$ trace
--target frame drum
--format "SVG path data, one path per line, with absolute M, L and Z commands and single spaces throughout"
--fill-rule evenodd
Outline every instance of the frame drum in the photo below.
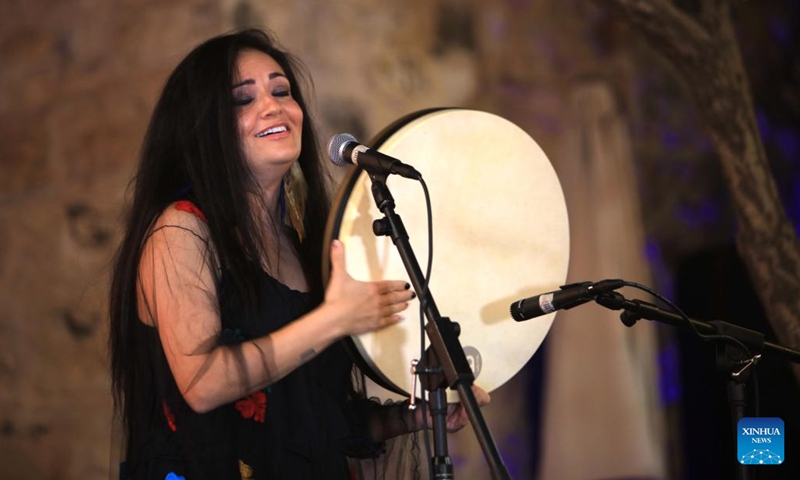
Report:
M 459 109 L 425 110 L 400 119 L 371 141 L 371 147 L 417 168 L 429 186 L 432 208 L 434 258 L 429 290 L 441 315 L 461 324 L 460 340 L 476 378 L 475 383 L 490 393 L 520 371 L 540 346 L 556 313 L 519 323 L 510 318 L 509 305 L 518 299 L 558 289 L 566 279 L 569 256 L 568 218 L 564 196 L 553 167 L 537 143 L 520 128 L 501 117 L 479 111 Z M 336 237 L 345 244 L 346 269 L 353 278 L 365 281 L 409 278 L 390 236 L 377 237 L 372 230 L 373 220 L 383 218 L 372 197 L 370 177 L 359 168 L 352 167 L 339 187 L 327 225 L 322 276 L 326 283 L 330 272 L 328 245 Z M 404 313 L 406 320 L 382 330 L 352 337 L 347 341 L 366 374 L 379 385 L 407 398 L 412 390 L 411 362 L 420 357 L 419 302 L 415 298 Z M 422 271 L 426 270 L 428 255 L 427 213 L 423 190 L 418 183 L 395 175 L 386 180 Z M 457 392 L 448 389 L 448 401 L 458 401 Z

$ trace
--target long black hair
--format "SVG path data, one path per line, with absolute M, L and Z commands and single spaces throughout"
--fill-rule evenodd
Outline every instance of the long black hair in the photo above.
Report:
M 307 276 L 311 291 L 318 302 L 322 297 L 320 265 L 326 215 L 329 209 L 328 178 L 320 159 L 317 137 L 302 91 L 311 81 L 297 60 L 280 48 L 269 34 L 259 30 L 246 30 L 212 38 L 191 51 L 169 77 L 152 115 L 142 147 L 131 206 L 126 223 L 123 239 L 116 256 L 110 292 L 110 340 L 112 386 L 116 408 L 128 437 L 139 422 L 146 422 L 159 406 L 155 404 L 161 373 L 152 361 L 159 347 L 150 328 L 139 321 L 137 309 L 137 274 L 144 244 L 156 219 L 173 202 L 186 192 L 207 217 L 208 231 L 219 265 L 235 288 L 255 299 L 254 282 L 264 250 L 262 230 L 265 224 L 252 207 L 248 192 L 254 191 L 255 180 L 241 152 L 231 87 L 235 78 L 238 55 L 244 50 L 258 50 L 272 57 L 283 69 L 292 87 L 292 95 L 303 111 L 302 150 L 298 161 L 308 185 L 305 215 L 305 240 L 296 246 Z M 142 439 L 127 438 L 130 447 Z

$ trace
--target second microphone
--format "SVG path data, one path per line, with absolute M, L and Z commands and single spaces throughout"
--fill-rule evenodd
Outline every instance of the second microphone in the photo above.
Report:
M 576 283 L 562 286 L 560 290 L 541 294 L 520 300 L 511 304 L 510 313 L 513 319 L 517 321 L 522 321 L 534 318 L 563 309 L 568 309 L 592 301 L 596 296 L 625 286 L 626 281 L 619 279 L 609 279 L 595 283 L 589 282 Z

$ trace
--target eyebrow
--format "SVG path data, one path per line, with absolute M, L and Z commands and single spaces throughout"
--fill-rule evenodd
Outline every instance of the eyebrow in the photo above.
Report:
M 233 89 L 239 88 L 246 85 L 255 85 L 255 79 L 248 79 L 233 85 L 232 88 Z M 280 77 L 286 78 L 285 74 L 278 72 L 273 72 L 268 75 L 269 80 Z

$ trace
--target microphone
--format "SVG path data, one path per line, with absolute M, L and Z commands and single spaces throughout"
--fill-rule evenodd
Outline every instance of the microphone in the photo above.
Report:
M 399 160 L 362 145 L 351 135 L 347 133 L 340 133 L 333 136 L 328 143 L 328 151 L 331 161 L 338 166 L 356 165 L 373 173 L 380 173 L 397 174 L 403 177 L 417 180 L 421 179 L 421 174 L 415 169 Z
M 510 305 L 510 315 L 516 321 L 523 321 L 547 314 L 558 310 L 571 308 L 592 301 L 596 296 L 625 286 L 626 282 L 620 279 L 602 280 L 596 283 L 590 282 L 575 283 L 562 286 L 556 291 L 541 294 L 520 300 Z

